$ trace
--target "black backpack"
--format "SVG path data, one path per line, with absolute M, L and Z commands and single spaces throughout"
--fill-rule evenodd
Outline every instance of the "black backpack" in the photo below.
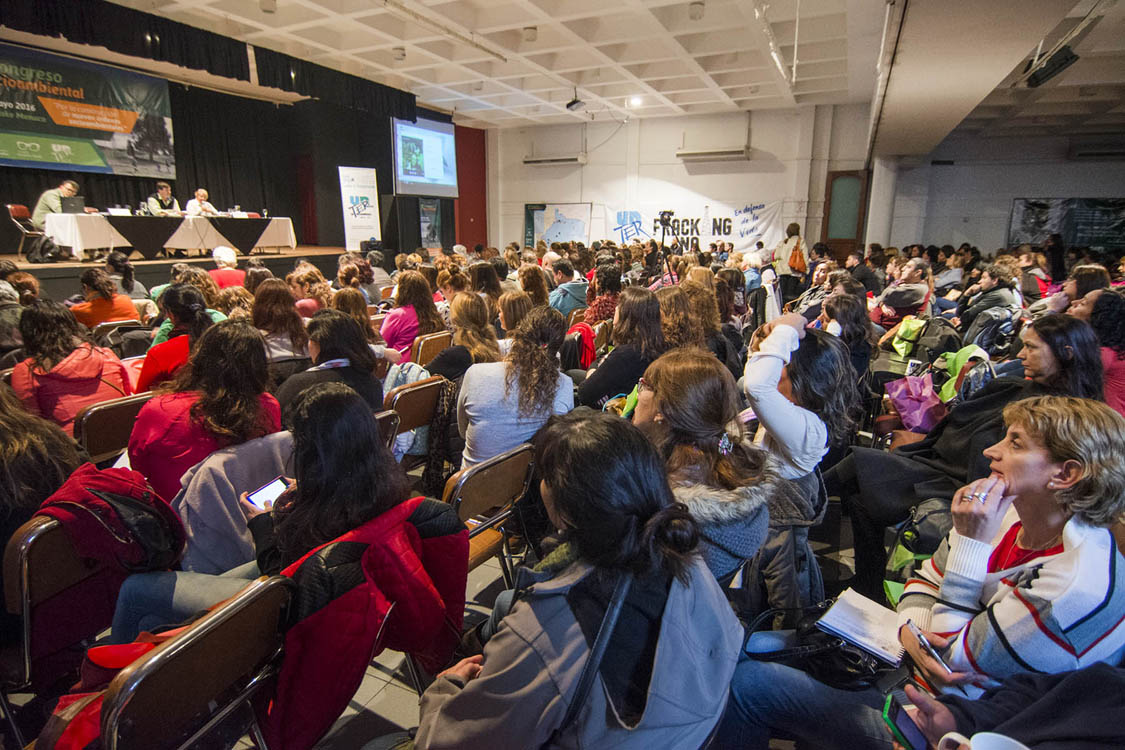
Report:
M 950 321 L 940 316 L 934 316 L 929 318 L 926 325 L 920 333 L 912 353 L 913 358 L 932 363 L 942 354 L 959 350 L 962 346 L 962 338 Z
M 1020 312 L 1019 308 L 1004 306 L 991 308 L 980 313 L 973 321 L 965 335 L 965 343 L 978 345 L 987 352 L 993 360 L 1001 360 L 1009 354 L 1016 337 L 1016 324 Z
M 65 258 L 65 255 L 59 247 L 50 237 L 43 235 L 33 240 L 28 247 L 26 258 L 28 262 L 38 264 L 42 263 L 57 262 Z

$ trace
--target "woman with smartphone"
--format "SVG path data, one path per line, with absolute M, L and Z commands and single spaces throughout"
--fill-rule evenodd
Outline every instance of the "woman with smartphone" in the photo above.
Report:
M 1005 438 L 985 450 L 991 474 L 956 491 L 952 506 L 954 527 L 937 552 L 908 583 L 898 606 L 899 638 L 914 667 L 915 682 L 935 692 L 949 691 L 974 698 L 1012 674 L 1023 672 L 1054 674 L 1102 662 L 1117 664 L 1125 653 L 1125 568 L 1112 529 L 1125 512 L 1125 419 L 1103 403 L 1071 397 L 1041 396 L 1012 403 L 1004 409 Z M 831 688 L 796 669 L 779 664 L 744 660 L 736 671 L 719 747 L 766 748 L 771 735 L 795 738 L 817 747 L 890 747 L 891 739 L 882 726 L 883 695 L 876 689 L 852 692 Z M 915 622 L 940 658 L 935 658 L 911 632 L 905 621 Z
M 112 642 L 131 642 L 141 630 L 176 623 L 237 593 L 257 576 L 276 574 L 308 551 L 358 527 L 400 504 L 409 497 L 409 484 L 381 438 L 371 408 L 354 390 L 341 383 L 320 383 L 300 393 L 292 408 L 295 480 L 285 480 L 289 486 L 272 504 L 255 493 L 243 494 L 241 502 L 256 549 L 256 560 L 218 576 L 180 571 L 147 573 L 130 576 L 121 587 L 113 623 Z M 448 513 L 457 524 L 453 507 L 433 501 L 424 503 L 436 517 Z M 262 493 L 268 499 L 272 490 L 267 484 Z M 247 494 L 255 494 L 256 505 Z

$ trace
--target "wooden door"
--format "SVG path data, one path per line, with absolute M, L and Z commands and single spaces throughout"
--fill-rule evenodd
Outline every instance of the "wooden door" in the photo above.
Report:
M 866 170 L 850 171 L 830 171 L 827 176 L 824 218 L 822 224 L 821 241 L 829 246 L 835 259 L 842 264 L 850 252 L 857 250 L 862 252 L 869 174 Z

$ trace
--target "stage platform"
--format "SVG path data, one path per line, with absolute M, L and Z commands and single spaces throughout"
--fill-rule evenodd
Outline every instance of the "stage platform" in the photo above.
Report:
M 79 276 L 84 268 L 104 266 L 101 260 L 93 261 L 34 264 L 23 262 L 14 254 L 0 254 L 0 260 L 10 260 L 17 263 L 20 269 L 28 271 L 40 281 L 41 291 L 48 298 L 60 301 L 80 292 Z M 283 277 L 292 270 L 298 259 L 305 259 L 317 266 L 330 280 L 336 276 L 337 259 L 345 250 L 340 247 L 299 246 L 293 249 L 283 248 L 281 252 L 255 253 L 252 257 L 261 261 L 278 277 Z M 185 258 L 141 260 L 134 254 L 132 260 L 137 280 L 148 288 L 168 282 L 172 263 L 182 262 L 209 270 L 216 267 L 209 254 L 205 256 L 192 254 Z M 244 269 L 247 256 L 239 255 L 239 267 Z

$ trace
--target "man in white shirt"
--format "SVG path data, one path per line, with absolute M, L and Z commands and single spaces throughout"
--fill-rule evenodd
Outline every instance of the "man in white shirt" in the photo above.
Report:
M 161 181 L 156 183 L 156 192 L 148 197 L 146 202 L 146 206 L 148 214 L 154 216 L 178 216 L 181 214 L 180 207 L 177 200 L 171 195 L 171 186 L 166 182 Z
M 208 202 L 209 195 L 207 190 L 199 187 L 194 194 L 194 198 L 188 201 L 186 205 L 185 211 L 187 215 L 192 216 L 204 215 L 205 216 L 216 216 L 218 212 L 211 203 Z

